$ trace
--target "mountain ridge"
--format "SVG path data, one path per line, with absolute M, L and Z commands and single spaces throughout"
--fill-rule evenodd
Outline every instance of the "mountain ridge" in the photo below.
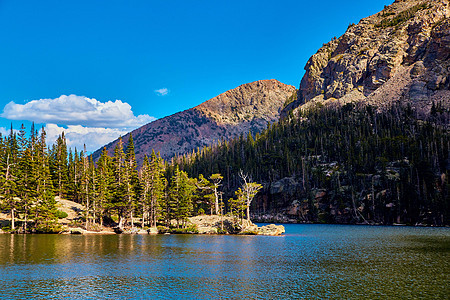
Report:
M 250 132 L 258 132 L 265 128 L 267 124 L 278 120 L 284 104 L 289 97 L 296 93 L 296 88 L 282 83 L 274 79 L 260 80 L 238 86 L 204 102 L 194 107 L 154 121 L 132 131 L 137 161 L 141 164 L 146 154 L 150 156 L 152 149 L 161 154 L 163 158 L 168 159 L 178 154 L 184 154 L 213 143 L 221 139 L 226 139 Z M 104 146 L 111 155 L 118 141 L 118 139 Z M 99 158 L 103 147 L 93 153 L 94 160 Z M 122 137 L 126 146 L 130 132 Z
M 383 108 L 389 107 L 393 102 L 408 103 L 422 115 L 428 115 L 434 103 L 442 103 L 447 109 L 450 105 L 450 19 L 449 0 L 424 1 L 414 0 L 397 0 L 379 12 L 363 19 L 357 24 L 351 24 L 343 35 L 323 45 L 308 61 L 305 67 L 305 73 L 300 83 L 297 101 L 286 108 L 283 114 L 286 115 L 287 111 L 301 107 L 307 108 L 316 103 L 337 103 L 360 102 Z

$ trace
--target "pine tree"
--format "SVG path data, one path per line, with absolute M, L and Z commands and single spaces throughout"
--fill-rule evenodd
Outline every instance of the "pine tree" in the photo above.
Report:
M 60 198 L 67 196 L 67 189 L 69 173 L 68 166 L 68 157 L 66 141 L 64 131 L 57 139 L 55 144 L 53 144 L 51 155 L 51 167 L 52 179 L 55 185 L 55 191 Z
M 97 200 L 99 209 L 100 217 L 100 226 L 103 226 L 103 218 L 106 214 L 111 208 L 112 195 L 111 188 L 114 179 L 111 164 L 111 160 L 105 147 L 104 147 L 101 155 L 97 163 L 97 168 L 96 172 L 97 176 L 96 184 L 97 194 Z
M 175 169 L 175 172 L 171 179 L 171 183 L 169 191 L 169 197 L 170 217 L 176 219 L 177 223 L 177 226 L 179 229 L 180 221 L 184 228 L 187 218 L 191 215 L 192 209 L 192 200 L 193 194 L 195 187 L 191 179 L 188 177 L 186 172 L 179 170 L 178 165 Z
M 35 185 L 35 181 L 33 178 L 33 161 L 31 149 L 31 142 L 26 137 L 26 133 L 24 125 L 22 123 L 18 136 L 19 154 L 17 166 L 17 195 L 20 200 L 20 209 L 22 213 L 24 218 L 23 227 L 22 226 L 24 232 L 27 232 L 28 228 L 28 217 L 36 196 Z
M 152 151 L 150 162 L 147 156 L 145 156 L 143 165 L 141 171 L 141 180 L 142 214 L 143 216 L 142 227 L 144 227 L 146 215 L 150 221 L 150 226 L 152 227 L 156 226 L 158 218 L 163 215 L 163 206 L 161 207 L 165 195 L 164 191 L 165 187 L 165 182 L 163 164 L 161 157 L 156 155 L 154 151 Z
M 15 231 L 15 222 L 16 212 L 19 206 L 19 202 L 16 196 L 17 192 L 17 187 L 16 183 L 17 177 L 17 173 L 18 147 L 16 134 L 15 134 L 11 124 L 10 134 L 4 143 L 4 148 L 2 160 L 2 170 L 0 178 L 0 192 L 3 196 L 3 208 L 10 211 L 11 221 L 11 229 Z
M 46 143 L 46 132 L 42 126 L 40 138 L 37 142 L 35 154 L 35 172 L 33 172 L 36 180 L 36 196 L 37 200 L 33 208 L 35 225 L 35 230 L 45 232 L 52 232 L 57 231 L 61 228 L 57 223 L 57 217 L 56 215 L 57 211 L 53 191 L 53 185 L 51 181 L 49 162 L 49 158 Z
M 215 205 L 215 198 L 214 189 L 212 183 L 208 180 L 201 174 L 194 181 L 197 190 L 195 194 L 195 198 L 197 202 L 197 210 L 196 208 L 197 213 L 201 214 L 205 212 L 204 208 L 208 209 L 212 216 Z
M 127 206 L 131 214 L 130 219 L 132 228 L 134 227 L 133 216 L 135 208 L 137 204 L 136 200 L 139 192 L 139 182 L 137 169 L 137 165 L 135 157 L 134 144 L 132 135 L 130 132 L 125 156 L 124 167 L 124 173 L 123 179 L 125 187 L 125 195 Z
M 128 204 L 126 196 L 127 186 L 128 183 L 125 180 L 125 155 L 123 151 L 123 142 L 121 136 L 114 150 L 113 165 L 114 181 L 112 185 L 113 192 L 113 196 L 112 207 L 116 210 L 119 220 L 118 228 L 122 229 L 124 225 L 124 218 L 126 217 L 128 210 Z
M 80 154 L 81 166 L 80 171 L 81 169 L 81 181 L 80 185 L 82 202 L 85 207 L 85 227 L 88 231 L 90 224 L 91 200 L 92 202 L 91 193 L 91 174 L 89 168 L 89 159 L 86 153 L 86 147 L 84 144 L 84 150 Z

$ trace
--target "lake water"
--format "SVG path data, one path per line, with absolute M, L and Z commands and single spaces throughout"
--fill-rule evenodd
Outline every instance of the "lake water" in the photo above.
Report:
M 450 228 L 379 227 L 334 225 L 285 225 L 287 234 L 278 237 L 260 236 L 148 235 L 79 235 L 0 235 L 0 298 L 58 298 L 77 299 L 86 298 L 115 299 L 119 298 L 200 299 L 351 299 L 412 299 L 416 298 L 437 299 L 450 299 Z

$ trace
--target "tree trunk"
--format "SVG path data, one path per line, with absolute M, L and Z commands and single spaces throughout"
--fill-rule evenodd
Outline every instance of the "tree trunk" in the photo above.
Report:
M 145 217 L 145 208 L 143 205 L 142 216 L 142 224 L 141 225 L 142 229 L 144 229 Z
M 24 222 L 24 230 L 25 234 L 27 230 L 27 221 L 28 211 L 29 210 L 25 209 Z
M 14 215 L 15 210 L 13 207 L 11 210 L 11 229 L 14 230 L 15 230 L 15 213 Z
M 133 229 L 134 228 L 133 215 L 133 209 L 131 212 L 131 228 Z
M 215 214 L 218 215 L 219 213 L 219 204 L 218 197 L 217 188 L 214 189 L 215 199 Z
M 120 214 L 119 219 L 119 224 L 118 226 L 121 230 L 123 227 L 123 218 Z

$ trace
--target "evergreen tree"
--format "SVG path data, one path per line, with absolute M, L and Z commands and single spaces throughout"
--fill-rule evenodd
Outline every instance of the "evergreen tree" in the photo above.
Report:
M 143 165 L 141 171 L 141 182 L 143 218 L 142 225 L 143 228 L 145 223 L 144 219 L 146 215 L 149 220 L 151 227 L 156 226 L 157 221 L 160 216 L 164 217 L 164 206 L 163 204 L 165 196 L 164 189 L 165 191 L 166 180 L 164 177 L 164 166 L 161 157 L 156 155 L 154 151 L 152 151 L 150 162 L 147 156 L 145 156 Z
M 57 223 L 57 215 L 56 202 L 54 198 L 53 189 L 53 185 L 51 180 L 49 162 L 49 158 L 46 143 L 46 132 L 42 126 L 40 137 L 37 141 L 35 155 L 35 172 L 33 172 L 36 177 L 36 199 L 35 206 L 32 208 L 33 212 L 36 231 L 48 232 L 59 231 L 60 227 Z
M 113 195 L 112 207 L 116 210 L 119 220 L 118 228 L 123 228 L 124 222 L 124 218 L 126 217 L 128 210 L 127 187 L 128 183 L 125 177 L 127 175 L 124 170 L 125 168 L 125 154 L 123 150 L 123 142 L 121 136 L 114 150 L 113 165 L 114 181 L 112 185 Z
M 108 153 L 105 147 L 104 147 L 101 155 L 97 163 L 97 168 L 96 172 L 97 176 L 96 184 L 97 196 L 98 210 L 100 214 L 100 226 L 103 226 L 103 217 L 107 214 L 112 207 L 112 194 L 111 187 L 113 183 L 114 178 L 113 177 L 111 157 L 109 157 Z
M 186 172 L 180 171 L 178 167 L 176 167 L 175 172 L 171 179 L 171 184 L 169 190 L 169 197 L 170 217 L 176 219 L 177 223 L 177 227 L 180 227 L 180 221 L 183 226 L 185 226 L 187 218 L 191 215 L 192 209 L 192 200 L 193 194 L 195 187 L 191 179 L 188 177 Z
M 10 211 L 11 221 L 11 229 L 15 231 L 15 223 L 16 211 L 18 210 L 19 204 L 18 198 L 16 197 L 17 191 L 16 181 L 17 177 L 17 172 L 18 146 L 16 134 L 15 134 L 11 124 L 10 134 L 4 143 L 4 148 L 1 166 L 2 170 L 0 178 L 0 193 L 3 199 L 2 203 L 3 208 Z
M 132 134 L 130 133 L 126 151 L 123 172 L 123 180 L 125 187 L 125 195 L 127 206 L 131 214 L 130 218 L 131 222 L 131 226 L 134 227 L 133 216 L 134 211 L 137 204 L 136 198 L 138 198 L 139 188 L 139 182 L 137 169 L 137 165 L 135 157 L 134 144 Z
M 17 196 L 20 200 L 20 209 L 22 214 L 24 218 L 23 227 L 22 226 L 24 232 L 27 232 L 28 228 L 28 217 L 32 206 L 36 197 L 35 184 L 35 180 L 33 176 L 33 161 L 31 149 L 31 142 L 26 137 L 26 133 L 24 125 L 22 123 L 18 136 L 19 154 L 17 166 Z
M 67 190 L 69 173 L 68 166 L 68 157 L 66 141 L 64 131 L 57 139 L 55 144 L 53 144 L 51 155 L 51 164 L 50 168 L 52 176 L 52 179 L 55 185 L 55 192 L 60 198 L 67 197 Z

